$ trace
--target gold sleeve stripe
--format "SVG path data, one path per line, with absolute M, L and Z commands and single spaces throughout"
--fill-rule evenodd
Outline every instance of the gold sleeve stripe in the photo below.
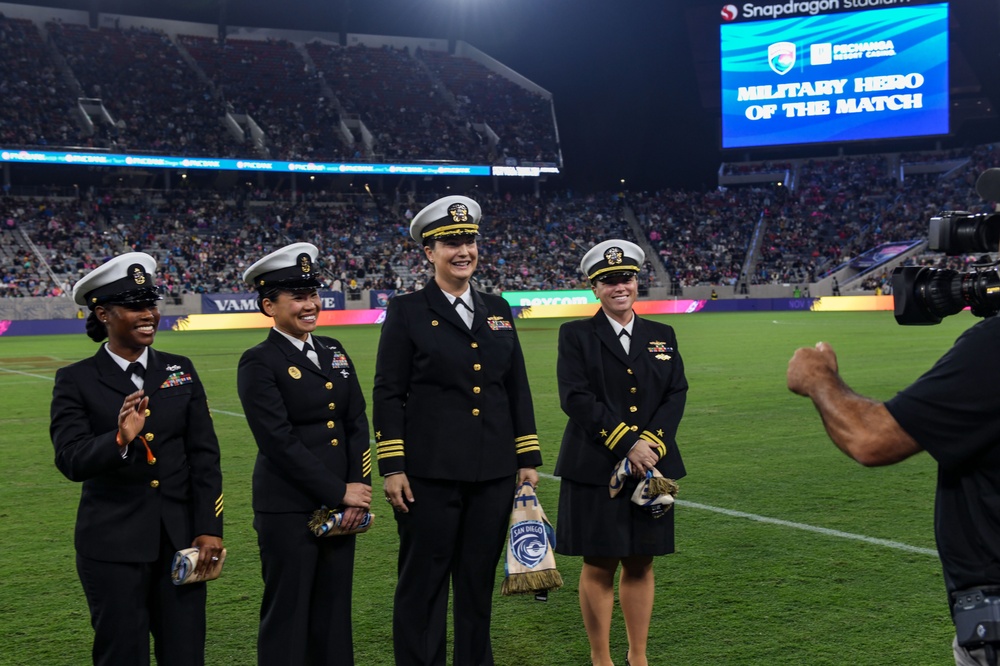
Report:
M 534 451 L 540 451 L 539 441 L 536 433 L 515 438 L 515 446 L 516 454 L 519 455 Z
M 224 498 L 222 493 L 215 502 L 215 516 L 218 517 L 222 514 L 224 507 Z
M 661 447 L 665 446 L 665 445 L 661 438 L 655 434 L 647 430 L 644 430 L 641 435 L 642 438 L 655 444 Z
M 537 438 L 528 441 L 522 442 L 516 444 L 516 454 L 521 454 L 533 451 L 540 451 L 540 446 Z
M 643 431 L 642 438 L 654 443 L 657 444 L 657 452 L 660 459 L 666 456 L 667 447 L 660 437 L 649 431 Z
M 609 450 L 614 450 L 615 447 L 626 433 L 630 431 L 629 427 L 623 422 L 615 428 L 605 441 L 605 444 Z
M 403 439 L 395 439 L 393 440 L 385 440 L 377 444 L 377 459 L 380 460 L 393 457 L 401 457 L 405 456 Z
M 369 476 L 371 472 L 371 450 L 372 449 L 368 448 L 363 451 L 362 460 L 362 468 L 363 476 Z
M 403 457 L 405 456 L 404 452 L 401 450 L 397 452 L 393 452 L 381 453 L 377 456 L 378 460 L 381 460 L 393 457 Z

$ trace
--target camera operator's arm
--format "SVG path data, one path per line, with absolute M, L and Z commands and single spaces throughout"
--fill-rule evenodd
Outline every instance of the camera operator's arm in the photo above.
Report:
M 857 394 L 846 385 L 839 375 L 836 354 L 826 342 L 820 342 L 813 348 L 801 348 L 796 351 L 789 363 L 787 375 L 788 388 L 794 393 L 811 398 L 820 414 L 827 432 L 834 443 L 851 458 L 865 466 L 878 466 L 896 463 L 921 451 L 921 447 L 897 422 L 882 403 Z

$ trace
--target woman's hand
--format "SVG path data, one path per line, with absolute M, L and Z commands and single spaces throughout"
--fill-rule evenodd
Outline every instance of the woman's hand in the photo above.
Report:
M 346 492 L 341 502 L 344 506 L 359 508 L 365 511 L 369 509 L 372 495 L 371 486 L 363 483 L 348 483 L 346 486 Z
M 126 396 L 118 417 L 118 440 L 120 445 L 127 444 L 136 438 L 143 427 L 145 422 L 145 412 L 150 398 L 144 396 L 144 391 L 140 389 Z
M 657 446 L 653 443 L 643 439 L 639 439 L 629 452 L 627 457 L 633 468 L 635 476 L 643 476 L 654 467 L 659 458 L 656 450 Z
M 193 540 L 191 546 L 199 549 L 198 563 L 195 568 L 194 573 L 195 576 L 203 576 L 214 571 L 217 567 L 221 566 L 221 559 L 223 547 L 223 542 L 221 538 L 213 535 L 200 535 Z
M 518 481 L 517 485 L 520 486 L 526 482 L 530 483 L 533 488 L 537 488 L 539 480 L 539 476 L 537 470 L 531 467 L 527 467 L 518 469 Z
M 399 511 L 404 513 L 408 513 L 408 503 L 412 503 L 414 499 L 407 477 L 405 473 L 397 473 L 386 477 L 384 483 L 384 492 L 387 502 L 389 502 L 395 511 Z
M 367 510 L 357 507 L 349 507 L 344 510 L 341 527 L 346 530 L 352 530 L 358 527 L 368 512 Z

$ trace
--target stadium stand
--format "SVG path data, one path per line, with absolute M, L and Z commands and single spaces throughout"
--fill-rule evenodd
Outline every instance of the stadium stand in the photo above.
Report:
M 455 53 L 355 39 L 350 46 L 311 37 L 300 41 L 265 35 L 219 38 L 139 25 L 90 27 L 62 19 L 37 21 L 0 16 L 1 86 L 9 101 L 0 110 L 0 139 L 5 147 L 54 146 L 173 155 L 270 157 L 276 159 L 561 164 L 552 99 L 506 75 L 500 64 Z M 819 295 L 836 276 L 843 291 L 887 291 L 890 268 L 900 263 L 962 267 L 979 257 L 945 257 L 925 251 L 926 220 L 941 210 L 986 211 L 974 190 L 977 174 L 1000 163 L 994 145 L 971 149 L 727 163 L 720 166 L 718 189 L 600 194 L 475 192 L 494 228 L 481 245 L 479 280 L 484 288 L 495 291 L 582 288 L 576 257 L 590 238 L 612 235 L 634 240 L 648 251 L 643 291 L 705 296 L 716 288 L 729 297 L 802 286 Z M 151 252 L 161 261 L 164 292 L 174 298 L 205 292 L 245 290 L 239 278 L 248 261 L 288 242 L 305 239 L 318 245 L 332 285 L 358 298 L 364 289 L 412 290 L 426 281 L 424 256 L 407 237 L 408 219 L 433 192 L 397 192 L 392 203 L 331 190 L 289 191 L 287 182 L 234 185 L 233 179 L 211 189 L 110 187 L 37 191 L 7 187 L 0 202 L 3 297 L 64 296 L 78 277 L 113 254 L 131 249 Z

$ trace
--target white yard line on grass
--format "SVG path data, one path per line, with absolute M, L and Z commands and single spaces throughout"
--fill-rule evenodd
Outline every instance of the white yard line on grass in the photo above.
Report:
M 856 534 L 805 524 L 767 517 L 749 513 L 682 500 L 676 500 L 677 505 L 684 507 L 714 512 L 733 517 L 747 519 L 759 522 L 811 532 L 833 537 L 853 540 L 903 551 L 936 557 L 939 553 L 934 549 L 922 548 L 899 542 Z M 210 409 L 212 412 L 245 419 L 245 414 L 214 409 Z M 559 477 L 545 473 L 539 473 L 540 477 L 558 481 Z
M 758 522 L 792 528 L 838 538 L 854 540 L 885 547 L 934 557 L 938 557 L 938 552 L 934 549 L 922 548 L 899 542 L 856 534 L 805 524 L 767 517 L 749 513 L 682 500 L 675 500 L 678 506 L 709 511 L 733 517 L 747 519 Z M 556 480 L 560 477 L 543 473 L 539 473 L 540 477 Z
M 684 500 L 676 500 L 677 506 L 709 511 L 733 517 L 747 519 L 763 523 L 796 529 L 844 539 L 848 539 L 908 552 L 937 557 L 939 553 L 934 549 L 918 547 L 899 542 L 856 534 L 800 523 L 783 520 Z M 4 372 L 53 381 L 52 377 L 0 367 L 0 372 Z M 246 418 L 243 413 L 233 412 L 211 408 L 211 412 L 239 418 Z M 539 473 L 540 477 L 555 480 L 560 478 L 550 474 Z
M 52 381 L 54 381 L 54 377 L 50 376 L 42 375 L 6 368 L 0 367 L 0 372 L 14 374 Z

